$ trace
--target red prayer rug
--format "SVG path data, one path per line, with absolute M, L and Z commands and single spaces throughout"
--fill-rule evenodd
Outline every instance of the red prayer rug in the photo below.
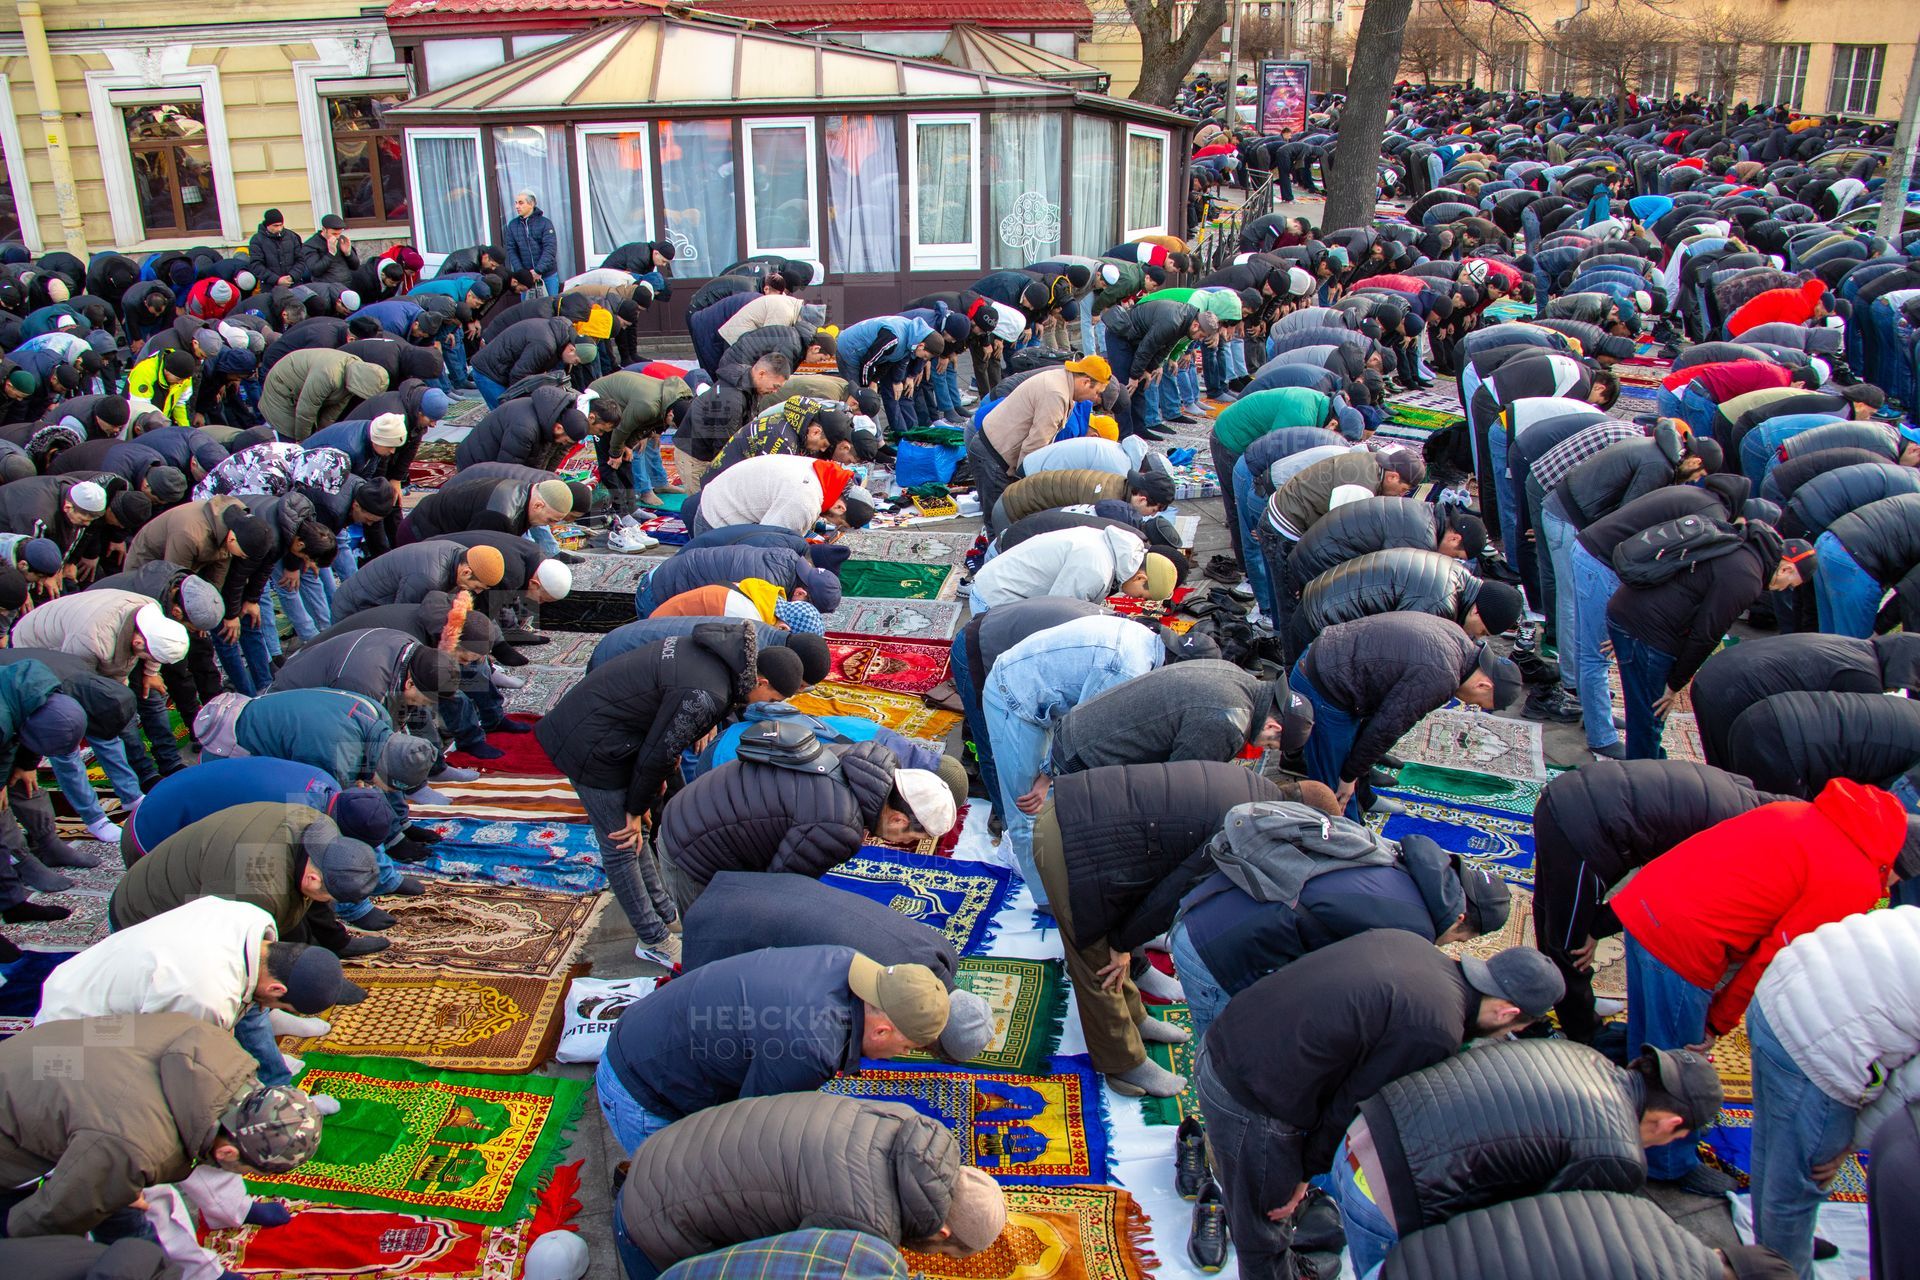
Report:
M 849 684 L 863 684 L 898 693 L 922 696 L 950 677 L 950 641 L 834 632 L 826 636 L 831 658 L 829 680 Z
M 238 1229 L 202 1232 L 202 1243 L 224 1269 L 261 1280 L 331 1280 L 335 1277 L 395 1277 L 419 1280 L 510 1280 L 519 1275 L 525 1248 L 526 1224 L 494 1227 L 384 1210 L 342 1208 L 295 1202 L 292 1222 L 278 1227 L 245 1226 Z
M 477 769 L 483 772 L 546 776 L 560 776 L 560 772 L 531 733 L 495 733 L 488 738 L 488 743 L 505 753 L 496 758 L 480 759 L 459 751 L 450 752 L 447 758 L 450 763 L 460 767 Z M 530 725 L 536 723 L 539 717 L 514 713 L 509 719 Z

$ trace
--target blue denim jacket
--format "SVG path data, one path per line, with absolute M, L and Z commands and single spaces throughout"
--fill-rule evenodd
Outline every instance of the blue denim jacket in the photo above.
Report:
M 1098 694 L 1156 668 L 1165 660 L 1165 648 L 1157 632 L 1127 618 L 1093 615 L 1036 633 L 1007 650 L 995 663 L 987 681 L 990 687 L 998 683 L 1014 715 L 1033 724 L 1046 726 Z

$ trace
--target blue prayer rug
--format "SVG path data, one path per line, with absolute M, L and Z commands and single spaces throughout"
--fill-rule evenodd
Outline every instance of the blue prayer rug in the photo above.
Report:
M 980 862 L 911 853 L 875 846 L 864 846 L 858 855 L 821 877 L 823 882 L 868 898 L 946 934 L 960 955 L 984 955 L 995 931 L 995 920 L 1012 893 L 1013 871 Z
M 1394 797 L 1406 806 L 1406 813 L 1388 816 L 1381 828 L 1383 835 L 1398 840 L 1414 834 L 1427 836 L 1448 852 L 1460 855 L 1464 860 L 1498 874 L 1511 883 L 1530 889 L 1534 881 L 1534 842 L 1531 816 L 1476 805 L 1421 798 L 1407 792 Z
M 580 822 L 521 822 L 459 818 L 430 819 L 423 824 L 443 837 L 433 848 L 433 857 L 422 866 L 430 872 L 559 891 L 594 892 L 607 888 L 599 844 L 591 824 Z

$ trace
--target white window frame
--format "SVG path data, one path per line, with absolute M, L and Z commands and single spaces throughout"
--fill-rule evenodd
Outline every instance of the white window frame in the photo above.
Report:
M 122 109 L 180 98 L 182 90 L 199 92 L 213 174 L 221 239 L 229 243 L 245 243 L 238 203 L 218 68 L 205 65 L 162 70 L 153 76 L 93 70 L 84 74 L 116 244 L 125 252 L 146 252 L 204 244 L 211 238 L 206 232 L 186 237 L 147 238 L 133 181 L 130 149 Z
M 1803 43 L 1782 43 L 1769 46 L 1767 72 L 1762 96 L 1768 104 L 1777 105 L 1784 101 L 1793 109 L 1802 109 L 1810 62 L 1811 45 Z M 1784 83 L 1788 91 L 1784 96 L 1780 92 Z M 1791 59 L 1791 70 L 1785 69 Z
M 1872 117 L 1878 113 L 1879 100 L 1885 81 L 1886 45 L 1836 44 L 1833 48 L 1833 66 L 1829 84 L 1827 111 L 1831 114 Z M 1857 108 L 1849 105 L 1856 85 L 1863 89 L 1863 97 L 1872 99 Z M 1848 64 L 1844 76 L 1841 67 L 1842 56 L 1848 56 Z M 1858 73 L 1863 60 L 1868 68 L 1865 76 Z
M 333 150 L 333 141 L 325 101 L 327 97 L 389 91 L 397 87 L 410 96 L 413 91 L 411 74 L 407 65 L 395 61 L 371 64 L 358 74 L 350 65 L 321 61 L 297 61 L 292 64 L 310 194 L 311 226 L 318 226 L 322 216 L 341 212 Z M 371 238 L 386 238 L 385 232 L 409 226 L 404 221 L 381 227 L 359 227 L 351 234 Z M 411 150 L 406 156 L 410 168 Z
M 1171 136 L 1168 131 L 1139 125 L 1128 124 L 1121 152 L 1123 181 L 1122 186 L 1122 241 L 1131 241 L 1146 235 L 1163 235 L 1168 233 L 1167 212 L 1171 189 Z M 1159 223 L 1143 226 L 1126 226 L 1131 216 L 1133 191 L 1133 172 L 1131 164 L 1131 142 L 1137 136 L 1158 142 L 1162 153 Z
M 43 253 L 44 249 L 38 218 L 33 205 L 30 174 L 27 168 L 16 116 L 13 108 L 9 77 L 0 74 L 0 143 L 4 144 L 7 173 L 23 240 L 29 250 L 36 254 Z
M 1650 47 L 1641 67 L 1638 78 L 1641 94 L 1658 99 L 1668 98 L 1673 94 L 1678 73 L 1678 46 L 1673 44 L 1658 44 Z
M 409 128 L 405 131 L 410 207 L 410 238 L 422 256 L 425 265 L 423 275 L 438 268 L 452 252 L 429 252 L 425 244 L 423 206 L 419 185 L 420 167 L 417 163 L 415 144 L 417 140 L 457 138 L 470 141 L 474 147 L 482 220 L 482 243 L 486 243 L 494 225 L 488 190 L 485 153 L 479 127 Z
M 646 139 L 641 147 L 642 175 L 647 196 L 644 211 L 644 239 L 657 239 L 658 213 L 654 206 L 654 154 L 657 143 L 651 124 L 645 121 L 583 124 L 574 126 L 577 170 L 582 177 L 580 211 L 585 240 L 580 253 L 583 271 L 597 269 L 618 245 L 608 246 L 603 250 L 593 242 L 594 226 L 591 210 L 593 171 L 588 161 L 587 139 L 591 135 L 614 135 L 638 132 Z
M 825 265 L 820 243 L 821 206 L 818 193 L 819 167 L 816 163 L 816 117 L 797 117 L 748 118 L 742 121 L 742 149 L 744 161 L 742 192 L 745 204 L 744 241 L 748 258 L 763 255 L 775 255 L 794 260 L 805 260 L 814 266 L 816 284 L 824 279 Z M 806 152 L 804 169 L 806 176 L 808 208 L 808 239 L 805 243 L 789 245 L 763 244 L 757 239 L 755 193 L 752 175 L 754 160 L 755 132 L 760 129 L 797 128 L 804 130 Z
M 909 250 L 909 270 L 979 270 L 982 261 L 981 244 L 982 203 L 980 149 L 981 120 L 977 113 L 948 113 L 944 114 L 912 114 L 908 115 L 908 178 L 910 193 Z M 924 244 L 920 234 L 918 130 L 922 125 L 946 125 L 965 124 L 969 130 L 970 150 L 971 219 L 968 242 L 949 244 Z

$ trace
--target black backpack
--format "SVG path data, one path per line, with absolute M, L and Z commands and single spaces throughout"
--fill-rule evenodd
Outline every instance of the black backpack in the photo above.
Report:
M 1727 555 L 1744 544 L 1740 532 L 1730 525 L 1696 513 L 1655 525 L 1620 542 L 1612 555 L 1613 568 L 1625 586 L 1650 587 L 1667 581 L 1700 564 Z

